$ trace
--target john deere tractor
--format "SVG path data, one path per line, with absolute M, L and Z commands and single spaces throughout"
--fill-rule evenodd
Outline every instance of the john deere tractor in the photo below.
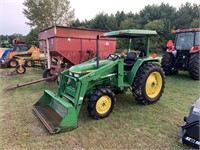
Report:
M 179 70 L 180 71 L 189 71 L 189 73 L 192 79 L 199 80 L 200 78 L 200 58 L 199 60 L 200 54 L 200 28 L 195 28 L 191 29 L 184 29 L 174 30 L 171 32 L 176 34 L 175 43 L 175 44 L 170 40 L 167 45 L 167 50 L 164 54 L 162 59 L 162 63 L 161 63 L 166 75 L 170 75 L 177 74 Z
M 158 63 L 160 59 L 149 57 L 150 37 L 157 34 L 156 31 L 148 30 L 136 30 L 130 29 L 128 30 L 113 31 L 97 36 L 96 58 L 78 65 L 73 66 L 69 69 L 60 73 L 57 93 L 55 94 L 49 90 L 45 90 L 43 95 L 35 105 L 34 103 L 33 109 L 36 114 L 49 131 L 51 133 L 57 133 L 61 131 L 74 129 L 78 127 L 78 117 L 83 101 L 87 99 L 87 109 L 90 116 L 96 119 L 101 119 L 110 115 L 115 106 L 116 99 L 115 92 L 129 89 L 132 91 L 134 99 L 139 103 L 144 104 L 152 104 L 159 100 L 163 92 L 165 85 L 165 77 L 164 72 Z M 142 38 L 146 39 L 146 48 L 139 54 L 132 52 L 128 53 L 125 58 L 115 54 L 111 54 L 106 60 L 100 60 L 99 55 L 100 51 L 98 46 L 99 38 L 129 38 Z

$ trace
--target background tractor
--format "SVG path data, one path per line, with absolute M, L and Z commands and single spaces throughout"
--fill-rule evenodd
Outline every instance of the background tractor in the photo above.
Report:
M 24 63 L 25 66 L 30 67 L 31 67 L 33 63 L 31 62 L 34 60 L 39 59 L 40 55 L 39 49 L 36 46 L 32 45 L 31 47 L 27 45 L 26 45 L 24 40 L 15 40 L 14 43 L 14 45 L 12 49 L 9 49 L 4 52 L 1 59 L 0 60 L 0 64 L 1 68 L 5 68 L 9 67 L 14 68 L 18 66 L 19 65 L 19 61 L 17 61 L 21 58 L 24 58 L 26 61 Z
M 161 63 L 166 75 L 178 74 L 177 73 L 182 70 L 184 71 L 189 71 L 189 73 L 192 79 L 199 80 L 200 78 L 200 62 L 199 58 L 200 52 L 200 28 L 194 28 L 192 29 L 184 29 L 174 30 L 171 32 L 176 34 L 175 42 L 173 45 L 173 41 L 169 41 L 167 45 L 167 50 L 164 54 L 162 59 L 162 63 Z
M 149 57 L 150 36 L 157 35 L 156 31 L 148 30 L 128 30 L 113 31 L 106 33 L 97 36 L 97 45 L 96 58 L 74 66 L 60 73 L 57 93 L 55 94 L 49 90 L 45 90 L 43 96 L 34 104 L 33 109 L 36 114 L 49 131 L 51 133 L 57 133 L 63 130 L 70 130 L 78 127 L 78 116 L 84 99 L 87 100 L 87 108 L 90 116 L 96 119 L 101 119 L 110 115 L 114 108 L 116 100 L 115 95 L 116 91 L 131 89 L 136 101 L 142 104 L 152 104 L 159 100 L 163 92 L 165 85 L 165 77 L 164 72 L 158 63 L 160 59 Z M 128 53 L 126 57 L 120 57 L 119 55 L 113 54 L 109 55 L 107 59 L 103 60 L 100 60 L 99 56 L 101 52 L 99 49 L 99 42 L 102 38 L 106 39 L 113 38 L 135 38 L 142 38 L 146 39 L 146 49 L 139 55 L 133 52 Z

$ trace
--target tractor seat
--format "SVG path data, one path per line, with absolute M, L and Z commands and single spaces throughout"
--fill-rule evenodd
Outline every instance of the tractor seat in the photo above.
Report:
M 133 52 L 129 52 L 131 53 L 128 53 L 124 60 L 124 70 L 131 70 L 133 66 L 137 59 L 137 54 Z

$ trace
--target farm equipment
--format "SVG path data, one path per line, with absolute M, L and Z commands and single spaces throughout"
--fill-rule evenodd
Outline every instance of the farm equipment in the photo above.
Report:
M 0 62 L 1 66 L 1 68 L 5 68 L 9 67 L 14 68 L 18 66 L 19 64 L 18 60 L 21 58 L 26 59 L 26 61 L 24 63 L 25 66 L 30 67 L 33 65 L 32 61 L 37 60 L 39 60 L 40 54 L 39 49 L 33 45 L 30 47 L 27 45 L 26 45 L 24 40 L 15 40 L 14 46 L 11 51 L 9 48 L 9 51 L 5 51 Z
M 165 85 L 165 77 L 164 72 L 157 62 L 159 62 L 159 59 L 149 57 L 150 36 L 157 35 L 156 31 L 148 30 L 129 30 L 114 31 L 102 34 L 96 38 L 97 45 L 96 58 L 87 61 L 81 64 L 73 66 L 68 69 L 60 73 L 57 93 L 55 94 L 49 90 L 45 90 L 43 96 L 34 104 L 33 109 L 36 114 L 44 125 L 48 129 L 50 133 L 57 133 L 61 131 L 74 129 L 78 127 L 78 117 L 84 99 L 87 99 L 87 108 L 90 116 L 96 119 L 101 119 L 107 117 L 114 109 L 116 99 L 114 93 L 115 91 L 132 89 L 133 95 L 138 102 L 142 104 L 152 104 L 159 100 L 163 92 Z M 102 38 L 142 38 L 146 39 L 146 50 L 141 52 L 141 56 L 133 52 L 128 53 L 125 58 L 115 54 L 111 54 L 106 60 L 99 60 L 99 48 Z
M 1 40 L 0 43 L 0 47 L 7 48 L 11 48 L 12 46 L 9 42 L 8 38 L 7 40 Z
M 186 117 L 184 117 L 185 124 L 183 125 L 181 130 L 179 131 L 178 135 L 180 138 L 179 142 L 183 144 L 187 144 L 199 149 L 200 147 L 200 97 L 192 106 L 190 110 L 190 112 L 188 116 Z
M 179 70 L 180 72 L 181 70 L 185 71 L 189 71 L 190 76 L 192 79 L 199 80 L 200 78 L 200 58 L 199 60 L 200 54 L 200 28 L 194 28 L 192 29 L 184 29 L 174 30 L 171 32 L 176 34 L 175 43 L 175 44 L 170 40 L 167 45 L 167 50 L 163 56 L 161 64 L 164 70 L 166 75 L 168 75 L 177 74 Z
M 2 55 L 2 58 L 1 56 L 0 61 L 5 62 L 6 59 L 8 55 L 12 50 L 12 48 L 7 48 L 9 49 L 6 49 Z
M 44 51 L 44 53 L 47 58 L 47 68 L 44 70 L 43 75 L 44 78 L 51 76 L 59 76 L 60 72 L 67 68 L 71 67 L 73 65 L 79 64 L 83 62 L 91 59 L 95 57 L 96 49 L 96 36 L 104 33 L 107 31 L 100 30 L 88 29 L 76 28 L 59 26 L 56 26 L 40 31 L 39 36 L 39 44 L 40 50 Z M 99 56 L 103 59 L 107 58 L 109 54 L 112 54 L 116 49 L 116 40 L 114 39 L 101 39 L 99 45 L 100 52 Z

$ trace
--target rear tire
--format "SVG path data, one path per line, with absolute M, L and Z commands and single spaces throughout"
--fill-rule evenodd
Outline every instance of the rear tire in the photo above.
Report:
M 191 54 L 189 61 L 189 73 L 191 78 L 195 80 L 199 80 L 200 78 L 200 64 L 199 60 L 200 62 L 199 58 L 200 52 L 196 52 L 198 53 Z
M 135 96 L 136 101 L 142 104 L 150 104 L 154 103 L 159 100 L 164 90 L 165 84 L 165 77 L 163 69 L 157 64 L 151 63 L 146 63 L 148 64 L 143 64 L 138 71 L 134 81 L 132 90 L 133 94 L 134 98 Z
M 89 115 L 93 117 L 95 119 L 101 119 L 107 117 L 113 111 L 115 104 L 116 99 L 114 94 L 110 89 L 106 88 L 102 88 L 99 90 L 97 90 L 90 95 L 88 99 L 88 107 L 87 107 Z
M 8 62 L 8 66 L 12 68 L 13 68 L 17 67 L 19 63 L 18 62 L 17 60 L 12 58 L 12 60 L 11 58 Z
M 167 53 L 167 52 L 163 55 L 161 65 L 166 75 L 173 75 L 178 73 L 178 69 L 177 71 L 175 67 L 174 69 L 175 58 L 171 53 Z
M 30 60 L 26 60 L 25 62 L 25 66 L 28 67 L 33 67 L 33 62 Z

